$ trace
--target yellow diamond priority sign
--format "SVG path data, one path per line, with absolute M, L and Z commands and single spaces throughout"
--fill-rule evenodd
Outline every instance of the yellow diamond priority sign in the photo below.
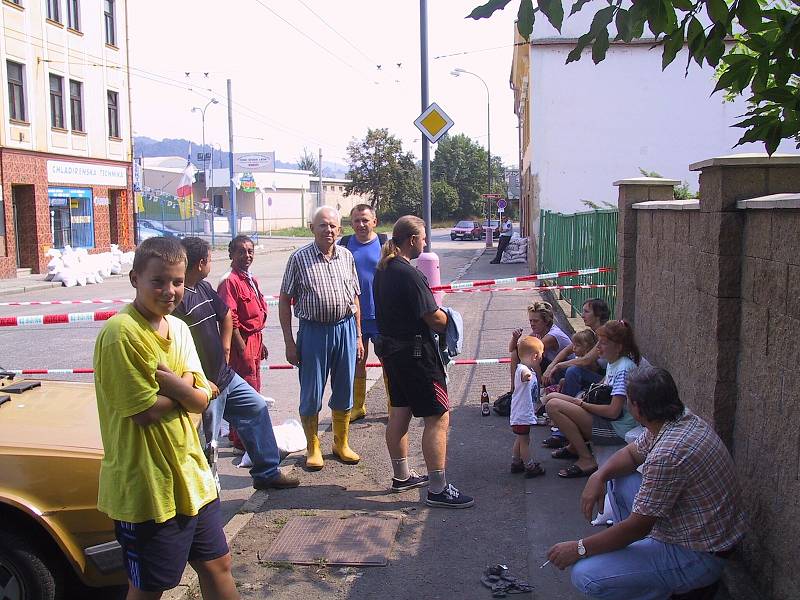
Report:
M 436 103 L 432 103 L 414 122 L 415 126 L 426 136 L 430 143 L 435 143 L 453 126 L 454 122 Z

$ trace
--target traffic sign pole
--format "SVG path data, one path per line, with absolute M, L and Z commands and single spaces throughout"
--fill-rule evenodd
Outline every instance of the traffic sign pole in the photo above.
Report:
M 427 136 L 423 136 L 422 143 L 422 180 L 423 202 L 422 210 L 426 231 L 426 239 L 425 252 L 431 252 L 431 195 L 430 154 L 429 141 Z M 427 0 L 420 0 L 420 50 L 421 72 L 421 102 L 423 113 L 428 107 L 429 102 L 428 71 L 428 37 Z

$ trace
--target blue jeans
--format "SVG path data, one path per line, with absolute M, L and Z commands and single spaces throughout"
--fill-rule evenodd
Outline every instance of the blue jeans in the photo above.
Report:
M 590 384 L 599 382 L 603 378 L 603 374 L 581 367 L 575 366 L 571 366 L 566 369 L 564 377 L 565 381 L 561 392 L 569 396 L 576 397 L 579 392 L 589 386 Z
M 252 462 L 251 477 L 269 479 L 278 475 L 278 466 L 280 462 L 280 456 L 266 403 L 260 394 L 235 372 L 229 384 L 211 404 L 210 409 L 203 415 L 203 425 L 207 440 L 217 440 L 221 420 L 223 417 L 235 428 Z
M 685 593 L 691 590 L 707 586 L 718 580 L 726 560 L 710 553 L 692 550 L 681 546 L 666 543 L 647 537 L 617 551 L 597 555 L 578 561 L 572 568 L 571 578 L 574 586 L 589 598 L 607 600 L 667 600 L 675 593 Z M 611 481 L 608 490 L 616 523 L 630 515 L 634 497 L 639 488 L 641 476 L 637 473 Z
M 297 339 L 299 358 L 300 401 L 299 412 L 301 416 L 310 416 L 318 414 L 322 407 L 322 400 L 326 382 L 329 375 L 331 379 L 331 397 L 328 404 L 332 410 L 344 411 L 351 410 L 353 403 L 353 381 L 355 373 L 356 351 L 357 346 L 355 318 L 351 316 L 337 323 L 325 324 L 301 319 Z

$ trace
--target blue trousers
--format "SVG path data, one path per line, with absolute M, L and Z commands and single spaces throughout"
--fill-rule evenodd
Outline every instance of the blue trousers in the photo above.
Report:
M 666 600 L 676 593 L 685 593 L 691 590 L 707 586 L 718 580 L 726 560 L 710 553 L 697 551 L 673 544 L 669 544 L 647 537 L 619 550 L 579 560 L 572 568 L 571 578 L 574 586 L 588 598 L 608 600 Z M 636 473 L 615 480 L 609 484 L 610 499 L 615 521 L 621 520 L 630 514 L 634 497 L 639 488 L 641 476 Z
M 221 420 L 223 417 L 235 428 L 253 464 L 250 473 L 252 477 L 268 479 L 277 476 L 280 456 L 266 403 L 260 394 L 242 378 L 235 373 L 229 384 L 211 404 L 210 409 L 203 415 L 203 425 L 207 440 L 217 440 Z
M 603 378 L 603 374 L 581 367 L 575 366 L 569 366 L 566 370 L 564 377 L 565 381 L 563 386 L 562 393 L 574 397 L 582 390 L 589 387 L 590 384 L 599 382 Z
M 325 385 L 329 375 L 331 380 L 331 395 L 328 405 L 333 410 L 346 411 L 351 409 L 353 404 L 353 381 L 355 373 L 356 352 L 357 346 L 355 318 L 351 316 L 335 324 L 325 324 L 301 319 L 297 339 L 299 358 L 300 401 L 299 412 L 301 416 L 311 416 L 320 413 Z

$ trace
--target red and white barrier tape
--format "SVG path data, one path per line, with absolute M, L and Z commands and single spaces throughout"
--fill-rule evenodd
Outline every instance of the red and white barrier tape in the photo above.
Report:
M 486 286 L 505 285 L 520 282 L 576 276 L 588 275 L 609 272 L 615 269 L 612 267 L 600 267 L 596 268 L 580 269 L 576 270 L 542 274 L 537 274 L 508 278 L 457 282 L 433 287 L 430 289 L 435 292 Z
M 5 371 L 13 373 L 17 375 L 60 375 L 83 374 L 93 374 L 94 370 L 90 368 L 80 368 L 76 369 L 5 369 Z M 455 365 L 478 365 L 509 364 L 510 358 L 492 358 L 490 359 L 457 359 L 451 363 Z M 261 370 L 288 370 L 298 368 L 289 364 L 273 364 L 271 365 L 262 365 Z M 367 363 L 366 367 L 382 367 L 381 363 L 375 362 Z
M 63 324 L 69 324 L 90 322 L 105 321 L 115 315 L 119 311 L 111 310 L 109 311 L 101 311 L 77 313 L 72 313 L 48 315 L 27 315 L 7 317 L 0 317 L 0 327 L 25 327 L 42 325 Z
M 563 290 L 578 289 L 616 288 L 616 284 L 586 284 L 584 285 L 566 285 L 544 286 L 510 287 L 501 288 L 499 287 L 485 288 L 457 289 L 443 290 L 443 293 L 464 293 L 487 292 L 525 291 Z
M 431 288 L 435 292 L 439 291 L 447 293 L 457 290 L 487 286 L 502 285 L 519 282 L 542 280 L 563 277 L 587 275 L 609 272 L 615 270 L 611 267 L 594 268 L 543 274 L 536 274 L 511 278 L 455 282 Z M 0 306 L 36 306 L 82 304 L 118 304 L 131 303 L 133 299 L 91 299 L 89 300 L 64 300 L 42 301 L 22 301 L 0 302 Z M 572 289 L 585 288 L 588 286 L 547 286 L 538 289 Z M 268 305 L 277 306 L 278 295 L 264 295 Z M 528 288 L 505 288 L 497 291 L 516 291 Z M 610 287 L 597 285 L 595 287 Z

